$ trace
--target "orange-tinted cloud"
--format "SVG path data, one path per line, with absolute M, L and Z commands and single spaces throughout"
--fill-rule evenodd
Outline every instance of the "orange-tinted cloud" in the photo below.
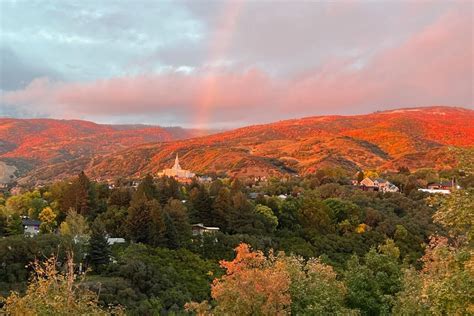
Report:
M 474 71 L 472 17 L 460 11 L 453 10 L 443 15 L 436 21 L 408 39 L 400 45 L 382 50 L 371 56 L 366 55 L 328 60 L 320 67 L 286 78 L 270 74 L 256 67 L 240 71 L 217 66 L 197 68 L 189 74 L 178 72 L 115 78 L 90 82 L 54 82 L 44 78 L 35 79 L 25 89 L 3 93 L 1 102 L 15 106 L 48 108 L 53 115 L 67 117 L 91 117 L 142 114 L 156 117 L 158 123 L 160 116 L 172 117 L 178 123 L 193 123 L 202 106 L 202 100 L 206 100 L 206 104 L 212 111 L 209 118 L 214 124 L 235 121 L 245 123 L 275 120 L 288 117 L 327 113 L 357 113 L 392 107 L 417 106 L 441 104 L 473 107 L 473 75 Z M 210 90 L 208 84 L 214 85 Z

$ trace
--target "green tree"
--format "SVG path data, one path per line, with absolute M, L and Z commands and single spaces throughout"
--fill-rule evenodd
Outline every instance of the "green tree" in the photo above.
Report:
M 146 202 L 146 207 L 147 211 L 150 215 L 150 222 L 148 226 L 147 238 L 147 242 L 155 246 L 161 246 L 165 245 L 167 241 L 166 238 L 168 237 L 170 242 L 169 244 L 174 246 L 173 248 L 177 247 L 177 232 L 173 222 L 169 215 L 164 213 L 161 206 L 157 200 L 154 200 Z M 168 236 L 164 236 L 167 232 Z
M 225 187 L 221 187 L 218 192 L 216 197 L 212 205 L 212 214 L 213 216 L 212 225 L 219 227 L 223 231 L 227 231 L 230 214 L 232 210 L 232 198 L 229 190 Z
M 165 218 L 166 230 L 166 238 L 168 239 L 168 243 L 171 243 L 176 248 L 184 246 L 188 244 L 191 238 L 191 225 L 190 225 L 186 207 L 183 204 L 180 200 L 170 199 L 165 206 L 163 210 L 166 216 Z
M 377 252 L 373 247 L 364 257 L 363 263 L 357 256 L 353 256 L 348 262 L 346 271 L 344 273 L 345 280 L 348 290 L 348 295 L 347 300 L 349 308 L 359 309 L 363 315 L 389 315 L 393 306 L 395 301 L 395 295 L 401 290 L 401 281 L 402 271 L 398 261 L 399 251 L 391 240 L 388 240 L 385 245 L 380 246 Z
M 153 180 L 153 178 L 149 173 L 140 183 L 137 188 L 136 192 L 133 194 L 132 199 L 132 204 L 137 200 L 141 200 L 143 199 L 150 200 L 154 199 L 158 197 L 157 190 Z
M 91 230 L 91 234 L 89 242 L 88 257 L 88 261 L 91 266 L 96 273 L 100 273 L 102 267 L 110 262 L 111 250 L 107 240 L 107 236 L 102 223 L 97 220 L 93 224 Z
M 108 201 L 108 205 L 113 206 L 124 207 L 128 207 L 130 204 L 130 200 L 131 202 L 132 195 L 129 189 L 125 188 L 114 188 L 110 194 Z
M 204 185 L 200 185 L 197 187 L 192 189 L 190 193 L 191 211 L 190 217 L 193 222 L 202 223 L 205 225 L 210 225 L 214 220 L 211 213 L 211 209 L 212 201 L 207 190 Z
M 255 217 L 255 213 L 253 212 L 253 208 L 252 204 L 248 201 L 246 196 L 241 192 L 237 192 L 232 198 L 232 205 L 231 212 L 229 218 L 229 231 L 239 233 L 251 233 L 255 232 L 254 223 Z
M 441 197 L 437 200 L 441 203 L 433 217 L 434 221 L 449 229 L 452 234 L 457 236 L 464 235 L 470 240 L 472 240 L 474 233 L 474 188 L 466 190 L 456 190 L 446 197 Z
M 317 259 L 311 259 L 307 261 L 297 257 L 291 256 L 292 257 L 279 256 L 279 259 L 284 261 L 291 280 L 290 290 L 291 296 L 291 314 L 296 315 L 357 315 L 355 311 L 349 309 L 345 306 L 345 302 L 347 290 L 343 282 L 337 279 L 337 275 L 331 266 L 322 263 Z
M 22 219 L 21 219 L 20 215 L 15 213 L 8 218 L 6 230 L 5 231 L 7 236 L 18 235 L 23 234 L 24 230 L 22 223 Z
M 125 228 L 128 239 L 129 239 L 135 242 L 141 242 L 145 243 L 149 242 L 150 232 L 150 228 L 152 224 L 151 211 L 151 206 L 149 202 L 144 195 L 140 199 L 136 196 L 132 201 L 132 203 L 128 210 L 128 212 L 125 224 Z
M 278 225 L 278 219 L 274 214 L 271 208 L 267 206 L 259 204 L 255 206 L 254 211 L 262 224 L 264 231 L 264 232 L 271 233 L 275 230 Z
M 315 194 L 309 193 L 303 197 L 301 205 L 299 210 L 298 219 L 302 227 L 308 230 L 316 230 L 320 232 L 329 232 L 333 230 L 333 226 L 331 220 L 331 211 Z
M 413 269 L 406 269 L 403 280 L 403 289 L 397 296 L 397 300 L 394 309 L 394 314 L 399 315 L 417 315 L 421 314 L 430 315 L 471 315 L 474 311 L 474 258 L 472 248 L 468 246 L 458 247 L 449 245 L 447 237 L 433 237 L 430 242 L 422 259 L 423 267 L 419 272 Z

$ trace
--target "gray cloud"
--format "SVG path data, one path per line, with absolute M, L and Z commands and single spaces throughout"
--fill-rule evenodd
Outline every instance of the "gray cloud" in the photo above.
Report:
M 18 116 L 27 115 L 74 116 L 105 121 L 124 121 L 157 120 L 172 124 L 193 124 L 195 116 L 202 115 L 200 108 L 205 103 L 210 124 L 226 124 L 237 119 L 240 125 L 289 117 L 327 113 L 358 113 L 392 107 L 442 104 L 472 106 L 472 22 L 473 3 L 461 1 L 372 2 L 244 1 L 121 1 L 4 1 L 0 2 L 2 13 L 0 36 L 2 60 L 2 94 L 0 112 Z

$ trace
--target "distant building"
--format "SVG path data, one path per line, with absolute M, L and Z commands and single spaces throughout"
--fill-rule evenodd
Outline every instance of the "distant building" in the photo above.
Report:
M 24 218 L 23 220 L 22 218 L 22 223 L 24 230 L 24 235 L 32 237 L 37 235 L 39 233 L 39 229 L 41 224 L 41 221 Z
M 258 195 L 260 194 L 256 192 L 252 192 L 250 193 L 249 194 L 249 198 L 254 200 L 257 199 Z
M 398 187 L 397 187 L 388 181 L 380 178 L 378 178 L 374 180 L 374 185 L 378 187 L 380 192 L 397 192 L 399 191 Z
M 192 227 L 192 232 L 193 236 L 202 235 L 208 233 L 214 233 L 219 231 L 219 228 L 217 227 L 211 227 L 205 226 L 201 223 L 197 223 L 199 224 L 193 224 Z
M 433 194 L 451 194 L 451 191 L 446 189 L 418 189 L 418 191 Z
M 378 178 L 374 180 L 371 179 L 367 177 L 362 180 L 362 181 L 358 182 L 355 180 L 352 181 L 352 184 L 359 187 L 361 189 L 365 191 L 379 191 L 384 193 L 389 192 L 399 192 L 399 188 L 388 181 L 384 179 Z
M 190 182 L 192 178 L 196 175 L 192 172 L 188 170 L 182 169 L 179 163 L 178 153 L 176 155 L 175 161 L 173 167 L 168 169 L 164 169 L 163 171 L 158 173 L 158 176 L 164 176 L 173 177 L 177 180 L 181 182 Z
M 369 178 L 367 177 L 365 178 L 361 181 L 360 181 L 359 185 L 362 186 L 371 187 L 375 187 L 375 183 Z
M 434 190 L 449 190 L 458 189 L 461 187 L 457 185 L 455 180 L 454 178 L 450 181 L 445 181 L 432 183 L 428 184 L 427 189 Z
M 110 245 L 118 244 L 122 244 L 126 242 L 124 238 L 120 238 L 108 237 L 107 239 L 107 243 Z
M 213 178 L 209 176 L 201 176 L 197 178 L 198 182 L 203 183 L 211 183 L 213 180 Z

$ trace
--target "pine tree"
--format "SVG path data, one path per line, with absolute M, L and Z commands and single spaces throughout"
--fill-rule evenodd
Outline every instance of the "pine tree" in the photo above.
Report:
M 212 201 L 206 189 L 202 184 L 197 188 L 193 189 L 190 195 L 191 204 L 192 206 L 191 219 L 196 222 L 202 223 L 205 225 L 210 225 L 212 221 L 211 207 Z
M 133 203 L 135 199 L 140 199 L 144 197 L 145 199 L 150 200 L 151 200 L 158 197 L 157 190 L 153 180 L 153 178 L 149 173 L 141 182 L 138 186 L 136 191 L 133 195 L 132 199 L 132 203 Z
M 219 191 L 216 197 L 212 206 L 212 225 L 220 228 L 221 230 L 226 231 L 228 226 L 229 218 L 230 214 L 232 210 L 232 198 L 228 189 L 223 186 Z
M 253 223 L 255 218 L 252 204 L 247 200 L 246 196 L 241 192 L 239 192 L 232 197 L 232 203 L 233 203 L 231 211 L 229 218 L 229 231 L 233 232 L 242 233 L 246 233 L 253 232 Z
M 180 200 L 172 199 L 167 204 L 164 208 L 165 220 L 168 240 L 173 239 L 174 234 L 173 230 L 175 230 L 177 234 L 177 246 L 181 247 L 187 244 L 191 238 L 191 228 L 186 208 Z M 167 222 L 168 217 L 170 221 Z
M 148 201 L 146 204 L 147 211 L 150 215 L 150 222 L 148 226 L 148 242 L 154 246 L 162 246 L 166 244 L 166 240 L 165 233 L 167 228 L 164 215 L 160 205 L 156 199 L 152 201 Z
M 6 229 L 6 234 L 7 236 L 23 234 L 24 230 L 21 217 L 17 214 L 15 213 L 8 219 L 8 223 Z
M 132 200 L 132 204 L 129 208 L 127 217 L 125 225 L 125 229 L 127 233 L 127 237 L 131 240 L 135 242 L 140 242 L 147 243 L 149 240 L 149 234 L 151 222 L 151 216 L 146 197 L 142 196 L 139 198 L 135 196 Z
M 92 224 L 92 229 L 91 236 L 89 242 L 88 261 L 92 267 L 95 272 L 100 272 L 103 266 L 109 263 L 111 254 L 110 246 L 108 243 L 105 230 L 101 222 L 97 220 Z
M 179 236 L 177 229 L 173 220 L 169 214 L 167 213 L 163 214 L 164 218 L 164 222 L 166 229 L 164 237 L 165 237 L 167 247 L 171 249 L 176 249 L 180 247 L 180 243 Z

